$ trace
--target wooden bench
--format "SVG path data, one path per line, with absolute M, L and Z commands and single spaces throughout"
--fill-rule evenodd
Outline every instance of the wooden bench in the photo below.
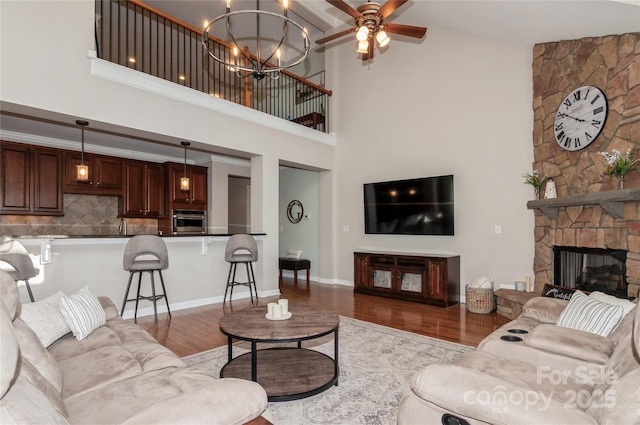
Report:
M 294 271 L 294 286 L 298 287 L 297 286 L 298 282 L 298 270 L 306 270 L 306 276 L 307 290 L 309 290 L 310 268 L 310 260 L 302 259 L 294 259 L 283 257 L 279 257 L 279 267 L 280 271 L 279 276 L 279 284 L 282 285 L 283 274 L 283 270 L 290 270 Z

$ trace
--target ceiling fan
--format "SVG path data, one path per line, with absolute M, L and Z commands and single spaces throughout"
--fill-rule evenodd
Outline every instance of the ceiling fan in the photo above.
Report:
M 373 59 L 375 43 L 374 38 L 378 43 L 379 47 L 384 47 L 389 43 L 390 39 L 387 33 L 398 34 L 416 38 L 422 38 L 425 34 L 428 28 L 390 23 L 385 23 L 384 20 L 398 8 L 409 0 L 389 0 L 383 5 L 373 2 L 366 2 L 355 10 L 343 0 L 326 0 L 326 1 L 354 18 L 355 27 L 344 30 L 316 41 L 316 43 L 321 44 L 325 43 L 356 31 L 356 38 L 358 41 L 358 53 L 362 53 L 363 62 Z

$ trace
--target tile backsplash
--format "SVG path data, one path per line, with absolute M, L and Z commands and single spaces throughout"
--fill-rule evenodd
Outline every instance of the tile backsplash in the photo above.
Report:
M 121 220 L 118 216 L 118 197 L 88 195 L 64 194 L 64 216 L 0 215 L 0 234 L 14 236 L 34 236 L 57 235 L 81 236 L 100 235 L 118 235 Z M 157 234 L 157 219 L 137 219 L 127 218 L 127 234 Z

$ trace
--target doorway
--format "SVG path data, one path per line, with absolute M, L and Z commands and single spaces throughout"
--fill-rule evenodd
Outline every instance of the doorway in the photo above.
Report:
M 250 233 L 251 229 L 251 179 L 246 177 L 234 176 L 228 176 L 228 234 L 245 233 Z

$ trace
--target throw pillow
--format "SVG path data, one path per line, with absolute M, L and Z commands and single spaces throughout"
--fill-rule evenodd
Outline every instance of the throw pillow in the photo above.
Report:
M 607 337 L 620 321 L 623 316 L 623 307 L 618 305 L 611 305 L 589 297 L 577 289 L 568 304 L 561 314 L 556 324 L 559 326 L 580 330 L 597 334 L 602 336 Z
M 589 293 L 589 297 L 590 297 L 602 302 L 612 305 L 618 305 L 622 306 L 623 310 L 623 317 L 633 310 L 636 306 L 634 303 L 626 299 L 620 298 L 610 295 L 604 293 L 599 291 Z
M 295 250 L 289 249 L 287 252 L 286 258 L 291 259 L 296 259 L 296 260 L 300 259 L 301 254 L 302 250 Z
M 71 331 L 60 311 L 59 301 L 65 294 L 61 291 L 42 300 L 31 303 L 22 304 L 20 317 L 34 332 L 45 348 L 49 346 L 54 342 Z
M 73 334 L 77 340 L 81 340 L 87 337 L 94 330 L 106 323 L 106 314 L 99 301 L 88 285 L 75 294 L 68 296 L 63 296 L 60 300 L 60 310 Z

